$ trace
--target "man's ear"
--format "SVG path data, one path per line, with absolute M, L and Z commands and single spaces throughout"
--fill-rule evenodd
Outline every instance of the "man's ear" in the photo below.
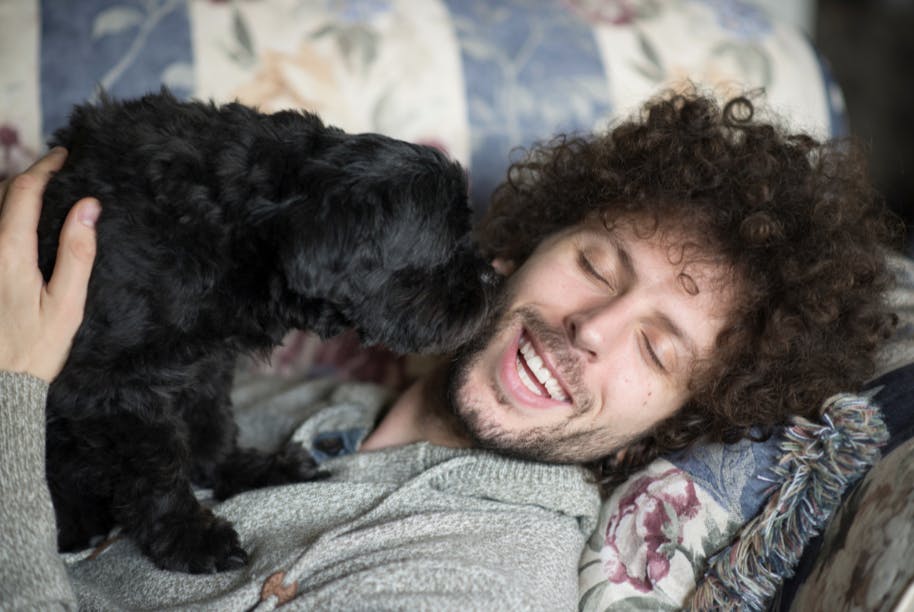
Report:
M 496 272 L 505 277 L 510 276 L 514 271 L 516 267 L 513 260 L 507 260 L 502 258 L 496 257 L 491 263 Z

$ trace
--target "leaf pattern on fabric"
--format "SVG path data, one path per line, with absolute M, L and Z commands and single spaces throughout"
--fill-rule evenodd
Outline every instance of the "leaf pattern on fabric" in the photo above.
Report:
M 115 6 L 102 11 L 95 17 L 92 27 L 92 38 L 97 39 L 109 34 L 117 34 L 131 29 L 139 25 L 143 22 L 144 18 L 143 12 L 136 8 L 128 6 Z
M 233 47 L 227 50 L 228 55 L 235 61 L 240 64 L 246 66 L 251 66 L 255 64 L 257 60 L 257 55 L 255 49 L 255 45 L 249 28 L 244 17 L 237 7 L 233 7 L 232 18 Z
M 82 0 L 78 3 L 67 0 L 42 0 L 40 51 L 42 58 L 40 80 L 41 96 L 41 114 L 42 132 L 47 136 L 65 123 L 73 105 L 95 98 L 101 90 L 120 98 L 136 97 L 158 89 L 163 82 L 169 83 L 177 96 L 189 96 L 194 87 L 193 70 L 184 68 L 193 66 L 187 3 L 183 0 Z
M 746 520 L 758 512 L 764 498 L 764 492 L 770 485 L 759 477 L 772 462 L 777 452 L 776 440 L 759 443 L 744 440 L 731 444 L 703 444 L 672 455 L 669 459 L 674 464 L 690 474 L 693 479 L 723 507 L 728 509 L 736 519 Z
M 497 184 L 502 181 L 509 162 L 508 152 L 513 148 L 548 138 L 557 132 L 591 131 L 608 117 L 612 108 L 607 93 L 607 80 L 591 28 L 577 13 L 549 0 L 508 0 L 496 4 L 479 0 L 445 0 L 452 14 L 463 61 L 468 110 L 472 131 L 472 168 L 484 168 L 486 173 L 471 174 L 471 190 L 477 207 L 485 205 Z
M 643 61 L 633 64 L 634 69 L 646 78 L 658 83 L 662 82 L 666 75 L 666 71 L 658 54 L 649 38 L 642 32 L 636 30 L 636 35 L 638 40 L 638 44 L 643 56 Z

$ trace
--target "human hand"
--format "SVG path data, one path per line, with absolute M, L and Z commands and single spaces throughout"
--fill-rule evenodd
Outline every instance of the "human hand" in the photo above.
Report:
M 23 173 L 0 184 L 0 370 L 25 372 L 50 382 L 61 370 L 68 354 L 74 336 L 82 320 L 88 284 L 96 248 L 94 224 L 101 210 L 98 201 L 90 198 L 82 199 L 71 209 L 61 231 L 56 262 L 50 281 L 46 284 L 38 267 L 38 249 L 37 230 L 44 188 L 54 172 L 62 166 L 67 154 L 63 148 L 55 148 Z

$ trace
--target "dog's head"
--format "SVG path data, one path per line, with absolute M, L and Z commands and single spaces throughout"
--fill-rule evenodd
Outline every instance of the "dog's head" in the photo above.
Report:
M 466 176 L 463 168 L 435 149 L 372 134 L 348 135 L 333 131 L 324 137 L 327 141 L 299 170 L 294 201 L 288 206 L 279 254 L 288 287 L 311 304 L 322 304 L 308 324 L 322 334 L 336 333 L 343 326 L 354 326 L 367 344 L 382 344 L 400 352 L 447 351 L 472 338 L 486 322 L 500 277 L 476 254 L 469 236 L 471 228 Z

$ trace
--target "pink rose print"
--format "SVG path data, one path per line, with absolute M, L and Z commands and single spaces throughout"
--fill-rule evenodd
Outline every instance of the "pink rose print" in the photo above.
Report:
M 606 23 L 616 25 L 624 25 L 633 22 L 637 16 L 638 11 L 630 0 L 565 0 L 571 9 L 587 21 L 594 24 Z
M 605 575 L 610 582 L 617 583 L 627 582 L 642 592 L 649 592 L 655 583 L 667 576 L 670 566 L 670 561 L 682 539 L 682 530 L 685 523 L 696 516 L 700 507 L 693 483 L 681 469 L 673 468 L 657 476 L 647 476 L 640 478 L 630 485 L 628 493 L 620 499 L 618 510 L 609 519 L 601 554 Z

